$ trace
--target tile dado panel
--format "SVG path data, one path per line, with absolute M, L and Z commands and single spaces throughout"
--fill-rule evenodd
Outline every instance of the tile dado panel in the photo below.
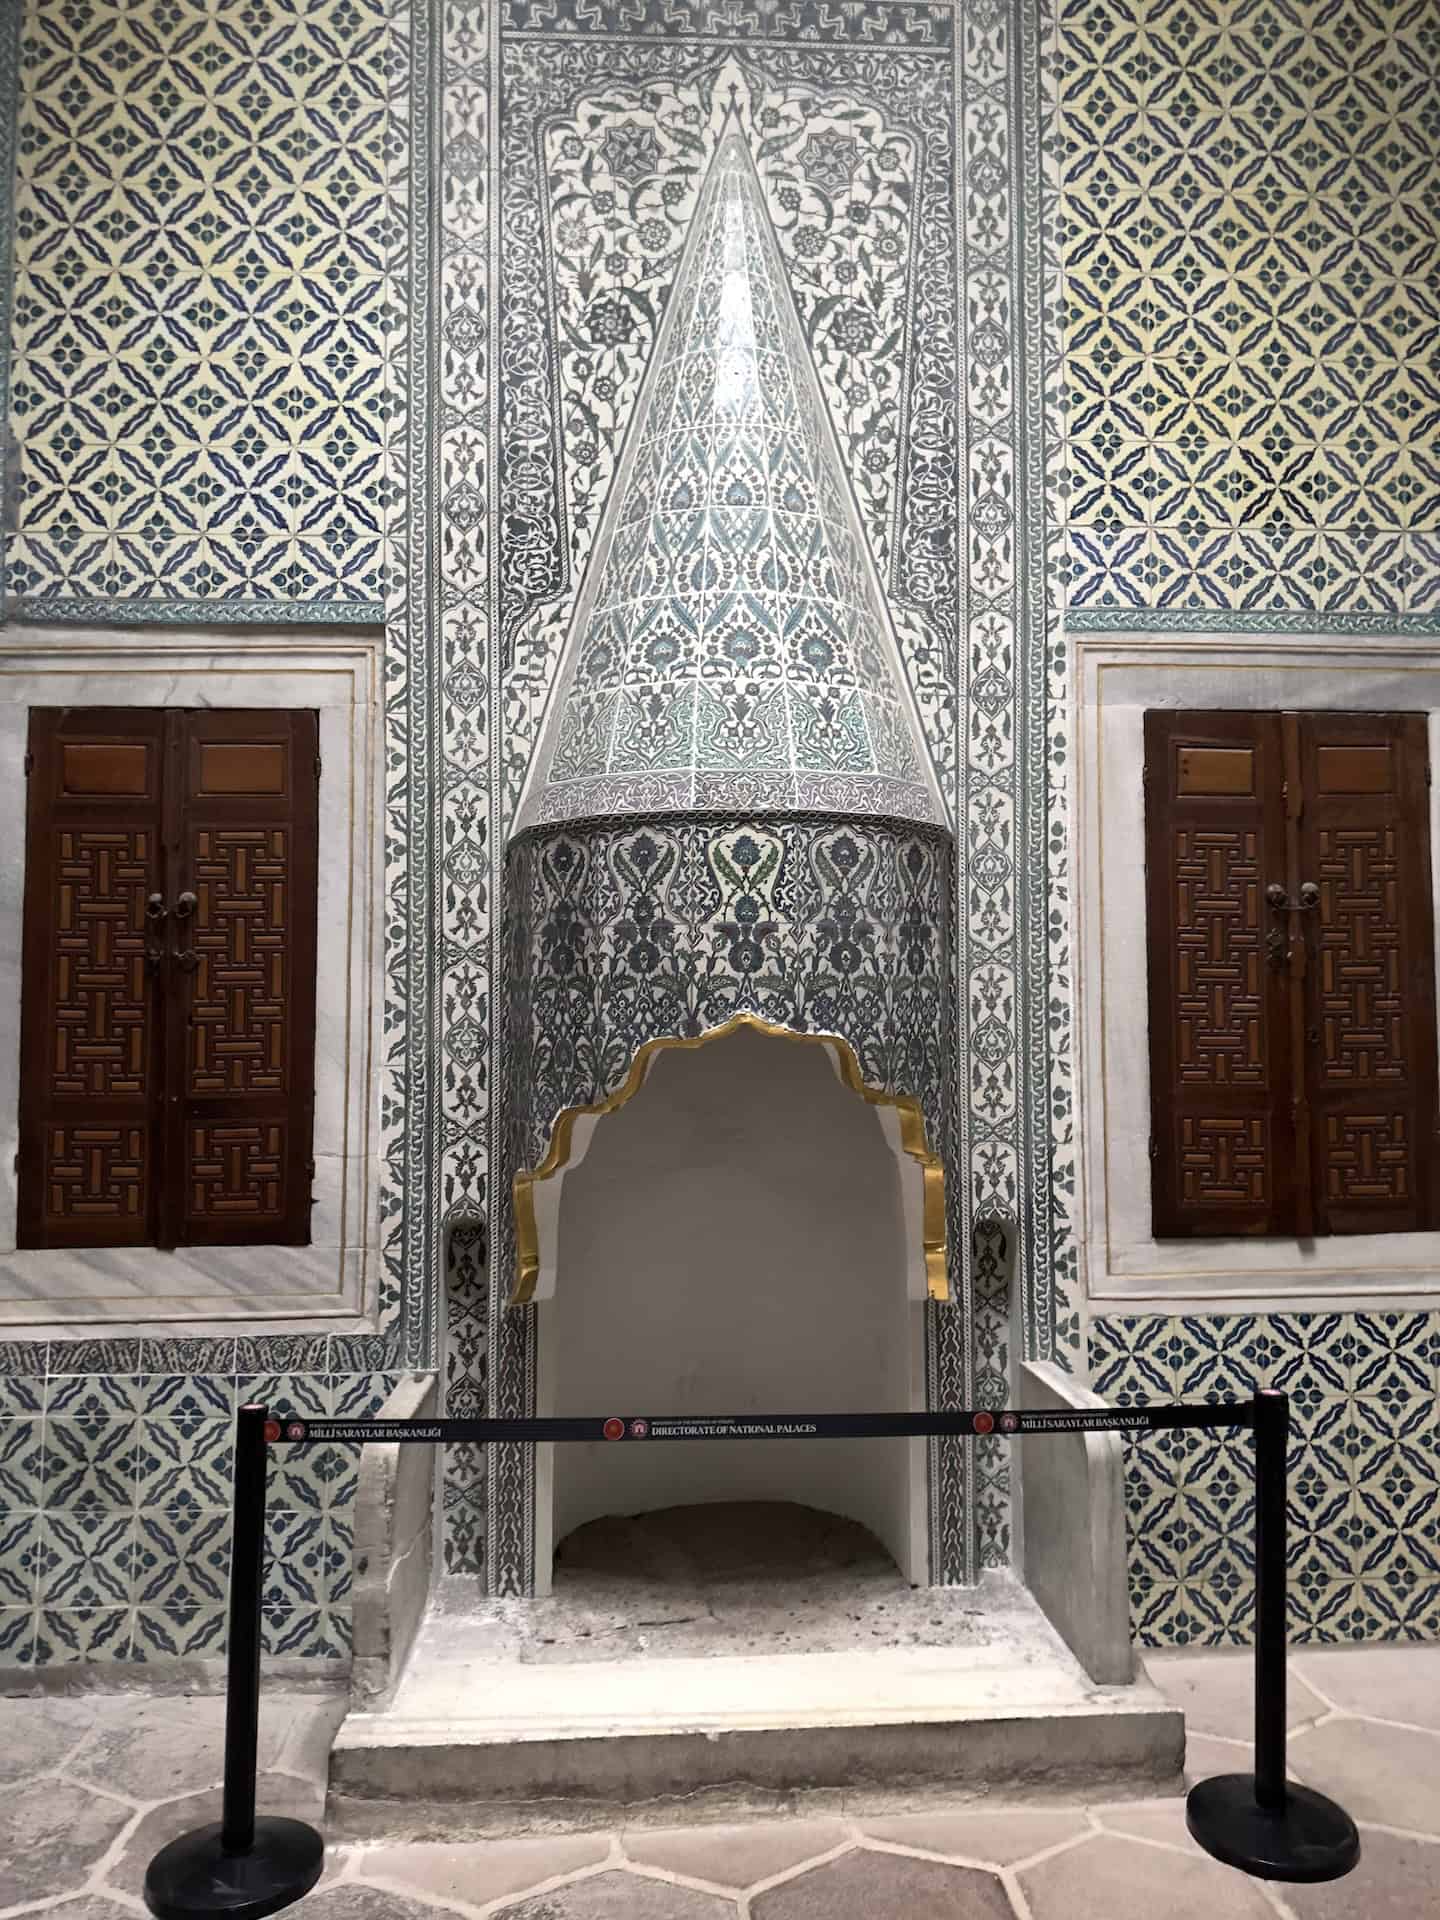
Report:
M 395 412 L 389 369 L 398 319 L 391 280 L 403 232 L 392 174 L 391 71 L 397 43 L 387 0 L 318 0 L 282 10 L 260 1 L 171 0 L 142 6 L 119 0 L 23 7 L 13 228 L 9 496 L 13 507 L 4 593 L 24 618 L 109 617 L 350 620 L 376 617 L 382 599 L 388 424 Z
M 398 1376 L 384 1370 L 387 1343 L 374 1336 L 269 1335 L 228 1339 L 101 1339 L 46 1343 L 0 1342 L 0 1667 L 39 1669 L 82 1663 L 141 1664 L 224 1655 L 230 1549 L 230 1465 L 234 1407 L 251 1398 L 299 1412 L 366 1417 L 381 1408 Z M 350 1653 L 352 1518 L 359 1448 L 338 1444 L 271 1456 L 261 1631 L 265 1653 L 339 1662 Z
M 1177 628 L 1240 613 L 1277 620 L 1307 614 L 1352 627 L 1440 627 L 1440 383 L 1435 374 L 1440 318 L 1440 33 L 1432 0 L 1293 6 L 1274 0 L 1059 0 L 1068 459 L 1066 557 L 1071 624 L 1098 625 L 1138 608 Z
M 1362 1313 L 1108 1315 L 1090 1323 L 1092 1385 L 1115 1404 L 1244 1399 L 1260 1385 L 1280 1387 L 1291 1396 L 1292 1436 L 1289 1460 L 1289 1590 L 1291 1639 L 1317 1642 L 1440 1637 L 1440 1312 L 1379 1311 Z M 1253 1443 L 1250 1436 L 1179 1430 L 1125 1442 L 1132 1622 L 1144 1645 L 1240 1644 L 1253 1638 L 1254 1574 Z

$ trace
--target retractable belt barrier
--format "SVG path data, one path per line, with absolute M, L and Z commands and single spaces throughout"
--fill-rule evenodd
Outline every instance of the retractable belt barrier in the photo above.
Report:
M 1213 1777 L 1194 1786 L 1187 1799 L 1187 1824 L 1194 1839 L 1218 1860 L 1258 1878 L 1313 1883 L 1342 1877 L 1359 1861 L 1358 1830 L 1342 1807 L 1286 1777 L 1286 1558 L 1288 1397 L 1265 1389 L 1246 1402 L 1062 1411 L 968 1409 L 918 1413 L 566 1416 L 528 1419 L 445 1418 L 400 1420 L 313 1419 L 253 1404 L 238 1410 L 236 1432 L 222 1821 L 180 1836 L 156 1853 L 147 1870 L 144 1898 L 158 1920 L 224 1915 L 233 1920 L 260 1920 L 301 1898 L 319 1880 L 324 1842 L 317 1830 L 297 1820 L 255 1814 L 267 1450 L 324 1443 L 459 1444 L 603 1443 L 624 1445 L 681 1442 L 909 1437 L 1016 1439 L 1082 1433 L 1146 1434 L 1182 1428 L 1253 1430 L 1255 1437 L 1256 1507 L 1255 1772 Z
M 392 1421 L 315 1419 L 270 1414 L 264 1427 L 267 1444 L 334 1442 L 443 1443 L 678 1441 L 829 1438 L 1014 1436 L 1072 1432 L 1143 1432 L 1182 1427 L 1249 1427 L 1254 1423 L 1251 1404 L 1063 1412 L 968 1410 L 917 1413 L 690 1415 L 526 1418 L 522 1419 L 446 1418 Z

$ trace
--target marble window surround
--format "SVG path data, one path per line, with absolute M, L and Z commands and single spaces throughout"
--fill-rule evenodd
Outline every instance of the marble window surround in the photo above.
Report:
M 382 993 L 379 715 L 382 635 L 378 630 L 319 635 L 311 628 L 269 630 L 263 637 L 12 625 L 0 631 L 0 788 L 22 821 L 28 707 L 65 705 L 313 708 L 319 711 L 320 745 L 317 983 L 312 1242 L 309 1247 L 55 1250 L 15 1250 L 21 932 L 24 882 L 23 833 L 17 834 L 16 856 L 0 863 L 0 1324 L 37 1339 L 98 1323 L 112 1332 L 229 1329 L 258 1315 L 296 1331 L 363 1331 L 375 1312 L 379 1267 L 377 1100 L 378 1022 Z
M 1076 879 L 1074 897 L 1082 1166 L 1082 1262 L 1085 1296 L 1096 1311 L 1160 1302 L 1169 1313 L 1213 1310 L 1221 1304 L 1297 1308 L 1432 1306 L 1440 1287 L 1440 1232 L 1322 1237 L 1306 1242 L 1278 1238 L 1157 1241 L 1150 1232 L 1148 1020 L 1107 1017 L 1107 1009 L 1147 1008 L 1143 839 L 1143 712 L 1147 708 L 1427 711 L 1431 764 L 1440 763 L 1440 649 L 1430 640 L 1225 635 L 1180 637 L 1117 633 L 1074 636 L 1077 756 L 1074 777 Z M 1440 787 L 1431 787 L 1431 874 L 1440 900 Z

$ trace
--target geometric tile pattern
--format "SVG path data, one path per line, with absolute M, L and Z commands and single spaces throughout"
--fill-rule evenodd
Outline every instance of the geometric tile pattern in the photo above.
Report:
M 391 256 L 401 230 L 390 194 L 386 81 L 390 9 L 379 0 L 328 0 L 302 8 L 166 6 L 144 9 L 97 4 L 25 7 L 15 200 L 9 420 L 16 448 L 6 590 L 28 618 L 74 618 L 122 604 L 130 618 L 374 619 L 382 596 Z
M 1289 1566 L 1290 1635 L 1295 1642 L 1440 1638 L 1440 1312 L 1106 1315 L 1090 1323 L 1090 1360 L 1094 1388 L 1116 1405 L 1246 1398 L 1259 1385 L 1280 1387 L 1290 1395 Z M 1253 1444 L 1250 1436 L 1180 1430 L 1125 1442 L 1132 1624 L 1145 1645 L 1168 1646 L 1246 1643 L 1253 1637 Z
M 139 1663 L 224 1654 L 230 1546 L 233 1412 L 246 1399 L 309 1414 L 366 1417 L 381 1408 L 395 1381 L 394 1373 L 353 1370 L 378 1356 L 368 1337 L 275 1335 L 235 1340 L 127 1340 L 0 1344 L 0 1666 L 43 1667 L 84 1661 Z M 353 1504 L 359 1448 L 336 1445 L 271 1455 L 262 1600 L 262 1642 L 265 1652 L 336 1659 L 349 1655 Z
M 870 577 L 858 522 L 747 139 L 733 122 L 713 157 L 629 433 L 629 455 L 613 485 L 586 589 L 516 830 L 599 815 L 735 808 L 882 815 L 931 823 L 944 812 L 916 732 L 908 689 Z M 609 130 L 612 165 L 636 189 L 660 169 L 660 149 L 651 130 L 623 120 Z M 837 130 L 812 137 L 803 157 L 809 172 L 836 191 L 848 186 L 861 157 L 854 137 Z M 637 324 L 630 303 L 618 295 L 592 302 L 586 323 L 597 342 L 631 337 Z
M 1067 143 L 1062 205 L 1067 310 L 1069 607 L 1081 623 L 1133 609 L 1223 623 L 1223 615 L 1321 617 L 1326 624 L 1430 626 L 1440 621 L 1440 289 L 1440 45 L 1430 7 L 1396 5 L 1294 10 L 1272 0 L 1062 0 L 1059 19 L 1062 122 Z

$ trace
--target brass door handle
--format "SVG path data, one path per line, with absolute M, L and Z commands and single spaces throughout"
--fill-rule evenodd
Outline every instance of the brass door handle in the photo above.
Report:
M 177 921 L 189 920 L 194 914 L 198 905 L 197 894 L 187 889 L 178 895 L 173 913 Z M 175 957 L 177 966 L 185 973 L 193 972 L 199 966 L 199 957 L 192 947 L 178 948 Z
M 1274 911 L 1287 911 L 1306 912 L 1319 910 L 1320 902 L 1320 887 L 1313 881 L 1305 881 L 1300 886 L 1298 900 L 1292 901 L 1285 887 L 1278 883 L 1271 883 L 1266 890 L 1266 900 Z
M 162 941 L 164 923 L 169 914 L 162 894 L 157 891 L 147 897 L 144 912 L 147 931 L 145 954 L 147 965 L 157 968 L 163 960 L 164 952 Z

